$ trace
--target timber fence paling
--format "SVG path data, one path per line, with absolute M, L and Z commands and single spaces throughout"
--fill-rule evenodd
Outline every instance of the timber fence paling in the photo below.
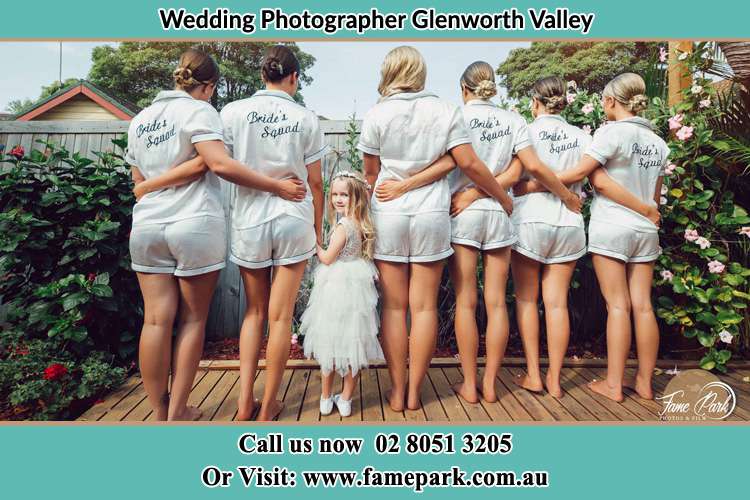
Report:
M 33 142 L 37 139 L 45 139 L 66 148 L 71 154 L 78 153 L 82 156 L 95 159 L 94 151 L 113 151 L 112 140 L 126 133 L 130 122 L 122 121 L 0 121 L 0 144 L 5 145 L 6 153 L 17 145 L 23 145 L 28 153 L 32 148 L 43 149 Z M 208 337 L 213 339 L 237 336 L 245 310 L 245 296 L 237 266 L 227 260 L 227 266 L 221 273 L 213 299 L 207 329 Z M 324 158 L 322 166 L 325 179 L 329 179 L 333 171 L 351 169 L 346 160 L 346 137 L 349 120 L 321 120 L 321 127 L 326 141 L 332 149 Z M 222 180 L 222 195 L 227 219 L 232 204 L 233 190 L 230 184 Z M 309 278 L 312 266 L 308 266 L 304 279 Z M 0 319 L 3 311 L 0 306 Z M 360 122 L 356 122 L 359 130 Z

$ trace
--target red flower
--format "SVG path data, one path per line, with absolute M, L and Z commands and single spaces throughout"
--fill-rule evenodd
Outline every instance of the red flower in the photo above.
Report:
M 94 273 L 88 273 L 87 278 L 87 279 L 89 283 L 93 282 L 96 278 L 96 274 Z
M 18 356 L 24 356 L 29 354 L 29 350 L 27 348 L 21 347 L 16 347 L 13 353 Z
M 68 373 L 68 369 L 64 365 L 57 363 L 55 363 L 48 366 L 44 371 L 44 379 L 53 381 L 57 380 L 63 376 Z
M 12 149 L 9 154 L 15 157 L 16 157 L 17 160 L 21 160 L 24 156 L 25 155 L 25 151 L 23 147 L 19 145 L 18 145 Z

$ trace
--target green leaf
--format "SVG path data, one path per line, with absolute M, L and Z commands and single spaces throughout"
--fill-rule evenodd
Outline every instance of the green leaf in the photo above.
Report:
M 702 346 L 707 347 L 711 347 L 715 344 L 716 338 L 714 334 L 702 331 L 699 331 L 697 335 L 699 341 Z
M 728 362 L 732 355 L 731 351 L 725 349 L 717 352 L 715 357 L 717 362 L 721 364 L 725 364 Z
M 722 311 L 717 314 L 717 320 L 725 325 L 729 325 L 738 324 L 742 322 L 743 318 L 742 316 L 733 312 L 729 311 Z
M 81 304 L 86 303 L 89 299 L 88 295 L 83 292 L 75 292 L 63 298 L 62 301 L 63 310 L 68 311 L 76 307 Z
M 750 301 L 750 294 L 737 290 L 733 290 L 732 293 L 735 296 Z
M 705 304 L 709 302 L 709 300 L 707 294 L 705 290 L 699 288 L 695 288 L 693 291 L 693 296 L 700 302 Z
M 674 197 L 677 198 L 681 198 L 683 195 L 684 194 L 682 190 L 678 188 L 674 188 L 670 190 L 670 194 Z
M 98 275 L 96 277 L 94 281 L 94 284 L 108 285 L 110 281 L 110 278 L 109 273 L 105 272 Z
M 95 284 L 91 286 L 91 291 L 95 296 L 102 297 L 113 297 L 113 291 L 109 286 L 101 284 Z

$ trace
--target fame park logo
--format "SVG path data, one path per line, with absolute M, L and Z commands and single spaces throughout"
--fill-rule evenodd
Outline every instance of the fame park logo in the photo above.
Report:
M 693 369 L 680 372 L 668 383 L 661 396 L 655 399 L 663 405 L 659 418 L 664 421 L 699 421 L 724 420 L 734 411 L 736 404 L 736 398 L 734 390 L 715 375 L 700 369 Z

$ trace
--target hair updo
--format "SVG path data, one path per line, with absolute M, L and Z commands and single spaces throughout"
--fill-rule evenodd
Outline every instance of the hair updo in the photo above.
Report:
M 282 45 L 275 45 L 268 49 L 264 56 L 261 71 L 262 77 L 265 82 L 270 82 L 275 83 L 280 81 L 291 74 L 300 72 L 300 64 L 294 53 L 288 46 Z
M 542 104 L 549 113 L 558 114 L 563 111 L 567 104 L 565 96 L 566 92 L 566 85 L 562 78 L 555 76 L 551 76 L 542 78 L 536 81 L 532 88 L 531 96 Z
M 497 94 L 497 89 L 495 81 L 495 75 L 492 66 L 483 61 L 476 61 L 468 66 L 463 73 L 460 80 L 462 86 L 463 86 L 475 95 L 481 99 L 489 99 Z
M 200 50 L 196 49 L 189 49 L 181 55 L 178 66 L 173 73 L 173 78 L 176 86 L 181 89 L 188 92 L 201 85 L 214 84 L 218 81 L 220 74 L 218 65 L 211 56 Z
M 623 73 L 612 79 L 605 87 L 603 93 L 604 96 L 612 97 L 632 113 L 637 114 L 646 109 L 648 105 L 648 98 L 646 95 L 646 86 L 644 80 L 640 75 L 633 73 Z

